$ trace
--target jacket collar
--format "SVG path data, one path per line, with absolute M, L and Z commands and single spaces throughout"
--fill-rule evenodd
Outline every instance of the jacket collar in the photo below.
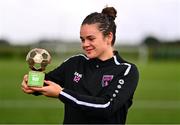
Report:
M 120 65 L 122 59 L 119 55 L 117 51 L 114 51 L 114 56 L 111 58 L 104 61 L 97 59 L 98 58 L 90 59 L 88 60 L 88 64 L 90 61 L 90 66 L 95 67 L 92 69 L 96 69 L 100 68 L 98 69 L 105 67 L 115 66 Z M 84 86 L 91 94 L 95 96 L 99 94 L 103 88 L 100 82 L 99 84 L 98 84 L 87 82 L 83 84 L 85 85 Z
M 98 68 L 110 66 L 115 65 L 121 65 L 119 64 L 125 61 L 119 56 L 119 55 L 118 51 L 114 51 L 113 54 L 114 52 L 114 56 L 111 58 L 104 61 L 101 60 L 97 58 L 89 59 L 90 63 L 96 67 Z

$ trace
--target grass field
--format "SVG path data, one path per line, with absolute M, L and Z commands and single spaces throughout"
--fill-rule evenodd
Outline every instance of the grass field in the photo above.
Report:
M 140 73 L 140 79 L 138 87 L 134 97 L 134 104 L 129 110 L 128 118 L 127 123 L 131 124 L 135 123 L 137 124 L 141 123 L 146 124 L 150 124 L 154 123 L 158 124 L 160 123 L 165 124 L 180 123 L 180 62 L 163 61 L 159 62 L 151 62 L 144 64 L 137 63 Z M 55 124 L 62 123 L 63 119 L 63 104 L 57 99 L 48 98 L 41 96 L 34 96 L 25 94 L 21 91 L 20 87 L 23 75 L 27 73 L 29 69 L 25 61 L 20 59 L 11 59 L 1 60 L 0 58 L 0 123 L 7 124 L 14 123 L 18 124 L 23 123 L 31 123 L 51 124 Z M 48 67 L 47 71 L 56 67 L 62 61 L 54 61 L 53 59 L 53 63 Z

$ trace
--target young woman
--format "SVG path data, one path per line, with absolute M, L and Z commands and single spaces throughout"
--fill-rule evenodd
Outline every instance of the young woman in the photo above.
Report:
M 138 82 L 139 76 L 137 68 L 134 64 L 124 61 L 117 52 L 112 48 L 115 42 L 116 34 L 116 25 L 114 21 L 116 17 L 116 10 L 112 7 L 105 7 L 101 13 L 92 13 L 86 17 L 82 23 L 80 30 L 80 36 L 82 48 L 85 54 L 76 55 L 63 62 L 61 65 L 52 71 L 46 74 L 45 83 L 47 85 L 41 88 L 31 87 L 27 87 L 27 75 L 25 75 L 22 84 L 22 89 L 25 93 L 32 94 L 39 93 L 46 96 L 51 97 L 59 98 L 65 105 L 64 124 L 74 123 L 78 124 L 79 123 L 89 124 L 93 123 L 98 124 L 109 123 L 118 123 L 123 124 L 125 123 L 128 110 L 132 103 L 133 96 Z

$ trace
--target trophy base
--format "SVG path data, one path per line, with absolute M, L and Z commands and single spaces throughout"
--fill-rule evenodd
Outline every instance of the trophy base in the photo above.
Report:
M 45 75 L 43 72 L 35 71 L 29 71 L 28 77 L 28 81 L 27 85 L 33 87 L 43 87 L 44 83 L 44 79 Z

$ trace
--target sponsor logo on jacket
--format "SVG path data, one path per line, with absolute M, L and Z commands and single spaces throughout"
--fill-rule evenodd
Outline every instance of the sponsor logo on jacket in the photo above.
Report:
M 73 81 L 77 83 L 79 82 L 82 77 L 82 74 L 81 74 L 77 72 L 75 72 L 74 75 Z

